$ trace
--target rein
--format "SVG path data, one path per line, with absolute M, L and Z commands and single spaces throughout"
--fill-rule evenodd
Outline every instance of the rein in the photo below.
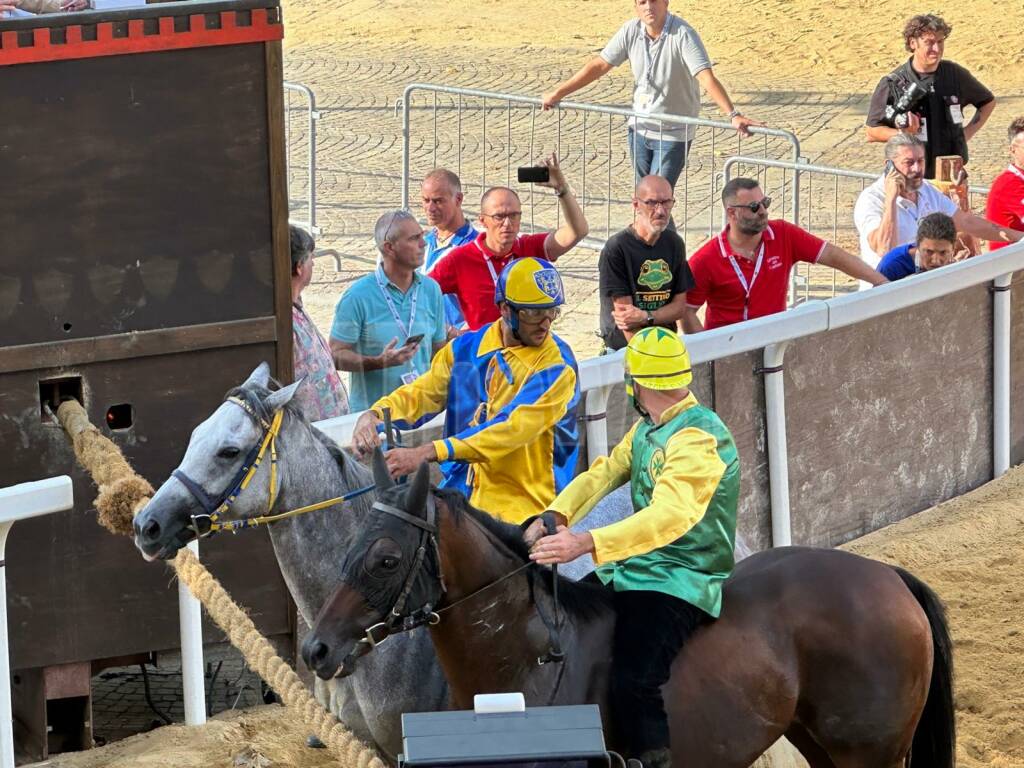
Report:
M 276 410 L 270 424 L 253 410 L 249 404 L 237 397 L 230 397 L 225 400 L 238 406 L 263 427 L 264 432 L 260 440 L 251 450 L 224 492 L 214 500 L 202 487 L 179 468 L 172 471 L 172 476 L 182 483 L 203 508 L 204 513 L 191 515 L 191 528 L 199 539 L 220 531 L 236 531 L 268 524 L 322 509 L 359 497 L 375 489 L 373 484 L 359 488 L 337 497 L 283 512 L 269 514 L 277 499 L 277 459 L 276 440 L 279 434 L 284 414 L 283 409 Z M 271 460 L 269 488 L 268 514 L 259 516 L 219 522 L 222 515 L 227 512 L 240 494 L 246 489 L 259 467 L 269 447 Z
M 424 566 L 428 546 L 434 553 L 437 573 L 442 597 L 448 591 L 441 571 L 435 501 L 432 493 L 427 495 L 426 520 L 379 501 L 373 504 L 372 509 L 395 517 L 420 529 L 420 539 L 415 558 L 398 598 L 384 620 L 368 627 L 339 666 L 335 676 L 339 674 L 358 658 L 369 653 L 394 633 L 410 631 L 425 625 L 435 626 L 440 623 L 443 615 L 524 571 L 529 571 L 529 584 L 532 602 L 549 635 L 549 650 L 536 660 L 540 666 L 553 662 L 561 665 L 549 702 L 553 701 L 559 689 L 564 672 L 565 654 L 562 650 L 559 632 L 560 621 L 557 566 L 553 567 L 553 580 L 552 595 L 554 607 L 554 623 L 545 615 L 534 595 L 533 567 L 538 564 L 530 561 L 437 611 L 429 602 L 409 614 L 404 614 L 405 604 L 420 570 Z M 551 513 L 544 513 L 543 518 L 547 532 L 556 532 L 556 523 Z

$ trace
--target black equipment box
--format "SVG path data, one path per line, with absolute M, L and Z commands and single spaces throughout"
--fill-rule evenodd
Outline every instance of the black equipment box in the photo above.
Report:
M 411 768 L 450 766 L 478 768 L 529 766 L 537 768 L 587 768 L 609 765 L 598 705 L 575 705 L 528 708 L 524 711 L 481 714 L 471 711 L 457 711 L 402 714 L 403 752 L 399 757 L 399 765 Z

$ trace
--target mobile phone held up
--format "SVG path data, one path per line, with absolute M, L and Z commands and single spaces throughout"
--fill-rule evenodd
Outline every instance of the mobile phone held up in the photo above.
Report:
M 517 168 L 517 179 L 519 183 L 547 183 L 550 179 L 550 174 L 548 166 L 527 166 Z
M 408 337 L 403 346 L 412 346 L 417 344 L 423 340 L 425 334 L 419 334 Z

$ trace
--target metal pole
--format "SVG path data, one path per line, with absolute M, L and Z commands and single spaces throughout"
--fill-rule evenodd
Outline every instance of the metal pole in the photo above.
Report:
M 203 725 L 206 721 L 205 689 L 203 663 L 202 616 L 200 603 L 189 591 L 187 587 L 179 579 L 178 586 L 182 674 L 185 719 L 186 725 Z M 187 546 L 198 558 L 199 552 L 198 541 L 192 541 Z
M 765 346 L 763 354 L 765 402 L 771 512 L 772 536 L 773 546 L 788 546 L 792 543 L 789 491 L 788 456 L 785 411 L 785 396 L 782 366 L 785 351 L 789 341 Z
M 585 404 L 585 416 L 588 466 L 593 464 L 599 457 L 608 455 L 607 418 L 606 410 L 612 386 L 608 385 L 591 390 L 586 393 Z
M 402 106 L 402 131 L 403 135 L 402 160 L 401 203 L 401 207 L 404 211 L 409 209 L 410 150 L 410 104 L 411 96 L 414 86 L 407 86 L 403 93 Z
M 1011 377 L 1010 356 L 1011 334 L 1011 274 L 1000 275 L 993 282 L 993 477 L 998 477 L 1006 473 L 1010 466 L 1010 407 Z

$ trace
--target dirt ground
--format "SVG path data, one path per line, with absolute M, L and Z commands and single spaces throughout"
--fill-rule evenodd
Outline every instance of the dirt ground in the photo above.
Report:
M 1024 581 L 1021 577 L 1024 557 L 1019 541 L 1024 540 L 1024 468 L 1016 469 L 999 481 L 846 545 L 848 550 L 904 566 L 926 581 L 946 603 L 955 645 L 956 698 L 958 727 L 958 765 L 962 768 L 1012 768 L 1024 766 L 1024 616 Z M 245 768 L 323 768 L 336 765 L 325 751 L 303 747 L 307 729 L 275 705 L 221 715 L 204 727 L 169 726 L 95 750 L 51 759 L 53 768 Z M 261 766 L 252 760 L 257 754 L 271 761 Z

